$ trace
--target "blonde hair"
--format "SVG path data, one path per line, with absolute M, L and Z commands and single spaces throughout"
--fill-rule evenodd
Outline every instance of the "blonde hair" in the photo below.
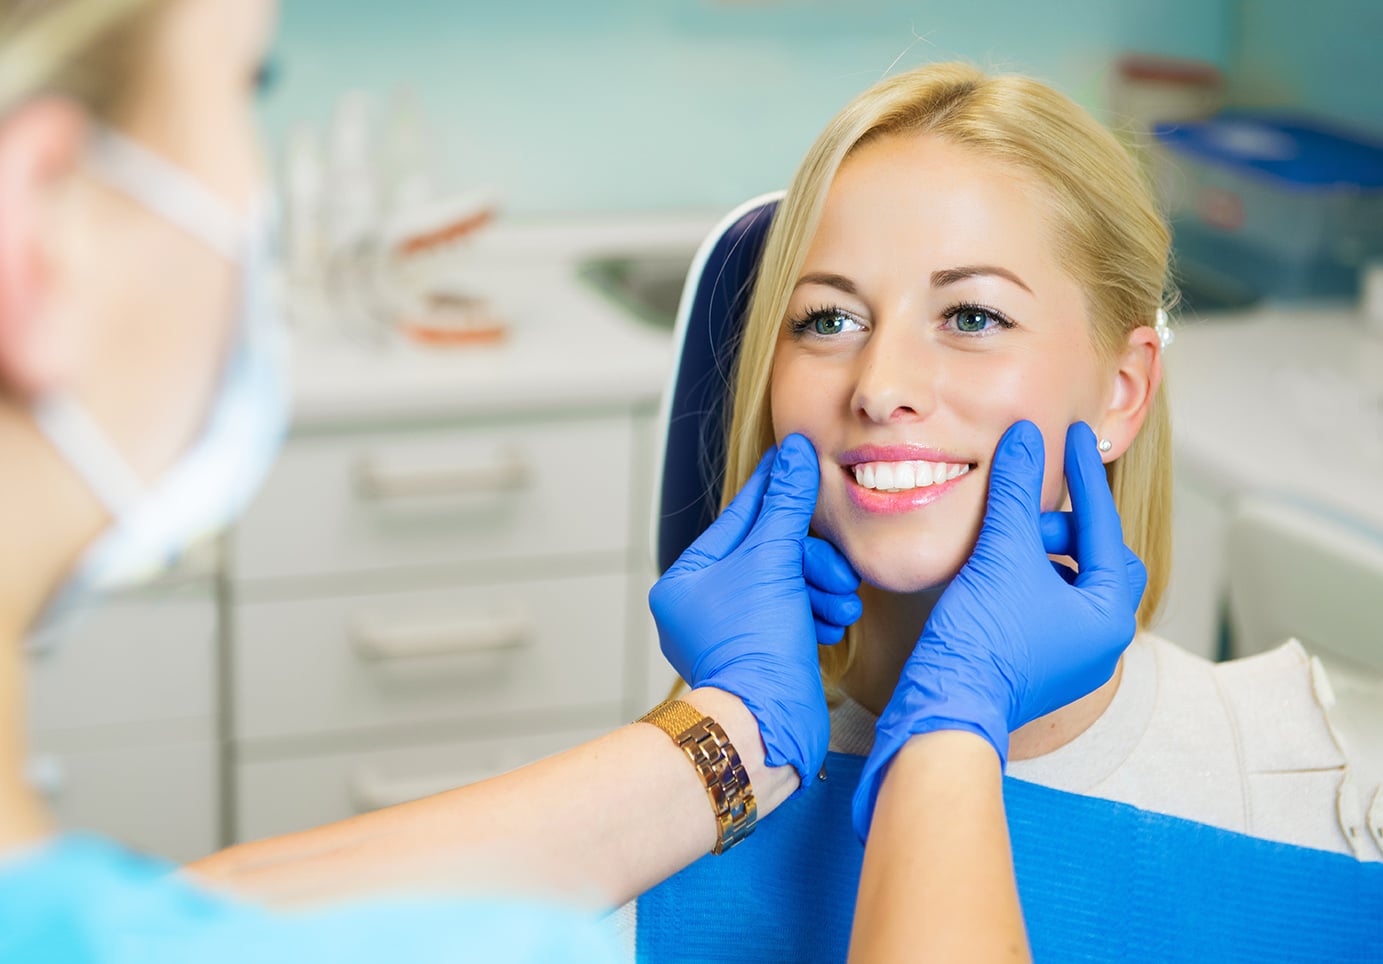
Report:
M 1023 76 L 990 76 L 963 63 L 926 66 L 883 81 L 861 94 L 833 119 L 808 152 L 777 211 L 767 237 L 739 351 L 731 421 L 728 429 L 723 505 L 742 487 L 774 437 L 770 399 L 772 364 L 777 336 L 836 172 L 850 154 L 870 141 L 895 134 L 928 134 L 1014 166 L 1045 186 L 1053 207 L 1060 257 L 1085 291 L 1096 352 L 1108 361 L 1120 355 L 1133 328 L 1154 324 L 1157 310 L 1169 299 L 1169 232 L 1139 166 L 1125 148 L 1078 105 L 1045 85 Z M 1157 391 L 1140 432 L 1126 453 L 1107 466 L 1108 479 L 1122 518 L 1126 541 L 1147 565 L 1149 581 L 1137 618 L 1141 630 L 1152 623 L 1165 588 L 1170 564 L 1171 464 L 1170 422 L 1163 390 Z M 827 692 L 836 691 L 859 643 L 853 629 L 841 645 L 819 649 Z
M 115 111 L 142 59 L 149 21 L 169 0 L 0 0 L 0 117 L 28 99 L 47 94 L 68 97 L 104 118 Z

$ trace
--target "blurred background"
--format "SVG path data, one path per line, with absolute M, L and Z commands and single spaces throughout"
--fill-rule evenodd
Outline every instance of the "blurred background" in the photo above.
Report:
M 501 186 L 511 213 L 535 214 L 732 206 L 747 197 L 784 186 L 815 134 L 851 97 L 887 73 L 938 60 L 962 59 L 996 70 L 1027 73 L 1049 82 L 1113 125 L 1124 123 L 1110 108 L 1110 89 L 1121 55 L 1137 52 L 1197 60 L 1223 72 L 1228 103 L 1301 106 L 1320 116 L 1383 134 L 1379 99 L 1383 70 L 1374 45 L 1383 31 L 1383 10 L 1372 0 L 1323 0 L 1309 8 L 1284 0 L 1056 0 L 1040 4 L 984 0 L 962 4 L 905 0 L 642 0 L 602 0 L 577 6 L 555 0 L 476 4 L 423 0 L 392 4 L 371 0 L 287 0 L 281 17 L 281 79 L 265 100 L 267 129 L 280 140 L 300 121 L 327 123 L 342 91 L 353 87 L 385 96 L 398 85 L 409 85 L 433 122 L 445 175 L 461 185 Z
M 1126 138 L 1151 170 L 1174 226 L 1182 301 L 1167 363 L 1176 434 L 1176 564 L 1159 633 L 1210 659 L 1259 652 L 1295 635 L 1327 660 L 1347 737 L 1373 754 L 1358 782 L 1383 780 L 1383 61 L 1383 5 L 1374 0 L 1070 0 L 946 3 L 893 0 L 533 0 L 483 4 L 438 0 L 287 0 L 263 108 L 285 221 L 283 291 L 296 339 L 296 420 L 280 464 L 244 522 L 156 584 L 88 611 L 62 645 L 35 644 L 32 775 L 66 823 L 99 828 L 137 846 L 185 860 L 227 844 L 334 820 L 504 771 L 635 718 L 665 695 L 672 681 L 647 614 L 663 426 L 658 407 L 674 363 L 673 320 L 693 253 L 716 221 L 744 199 L 785 186 L 811 140 L 848 99 L 888 73 L 951 58 L 1048 80 Z

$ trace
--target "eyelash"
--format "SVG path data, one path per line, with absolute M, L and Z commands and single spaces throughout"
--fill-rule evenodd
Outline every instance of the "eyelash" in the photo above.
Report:
M 988 316 L 1000 330 L 1014 329 L 1017 325 L 999 310 L 971 302 L 960 302 L 950 306 L 941 315 L 949 322 L 954 321 L 961 313 L 976 313 Z M 795 336 L 805 335 L 812 324 L 824 317 L 842 317 L 854 320 L 854 315 L 838 307 L 827 305 L 808 308 L 804 313 L 788 323 L 790 333 Z M 994 332 L 994 327 L 978 332 L 967 332 L 956 329 L 957 333 L 970 337 L 982 337 Z
M 824 317 L 833 317 L 837 316 L 854 320 L 854 316 L 848 312 L 838 307 L 827 305 L 821 305 L 807 309 L 802 315 L 788 322 L 790 333 L 795 336 L 800 336 L 807 333 L 808 328 L 815 322 Z
M 987 315 L 995 322 L 999 329 L 1006 330 L 1015 328 L 1016 324 L 1001 312 L 995 309 L 971 302 L 962 302 L 953 305 L 945 310 L 941 316 L 949 322 L 964 313 L 975 313 Z M 959 334 L 974 337 L 983 337 L 996 329 L 991 328 L 981 332 L 965 332 L 957 330 Z

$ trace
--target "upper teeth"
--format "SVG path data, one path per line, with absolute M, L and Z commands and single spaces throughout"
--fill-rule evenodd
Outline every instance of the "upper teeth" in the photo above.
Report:
M 862 487 L 889 492 L 893 492 L 938 484 L 955 478 L 968 472 L 970 467 L 967 463 L 945 463 L 922 461 L 861 462 L 852 467 L 856 480 Z

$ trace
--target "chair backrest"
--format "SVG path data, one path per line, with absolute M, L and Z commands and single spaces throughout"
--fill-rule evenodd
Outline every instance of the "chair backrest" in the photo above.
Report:
M 746 202 L 723 219 L 702 243 L 690 268 L 679 305 L 675 332 L 676 360 L 662 406 L 663 445 L 654 488 L 654 556 L 659 572 L 665 571 L 717 516 L 725 461 L 724 435 L 729 413 L 726 408 L 742 328 L 767 231 L 783 192 L 775 192 Z
M 1360 523 L 1285 497 L 1257 493 L 1241 500 L 1231 521 L 1228 536 L 1229 595 L 1236 655 L 1246 655 L 1268 649 L 1294 636 L 1310 651 L 1383 673 L 1383 535 Z

